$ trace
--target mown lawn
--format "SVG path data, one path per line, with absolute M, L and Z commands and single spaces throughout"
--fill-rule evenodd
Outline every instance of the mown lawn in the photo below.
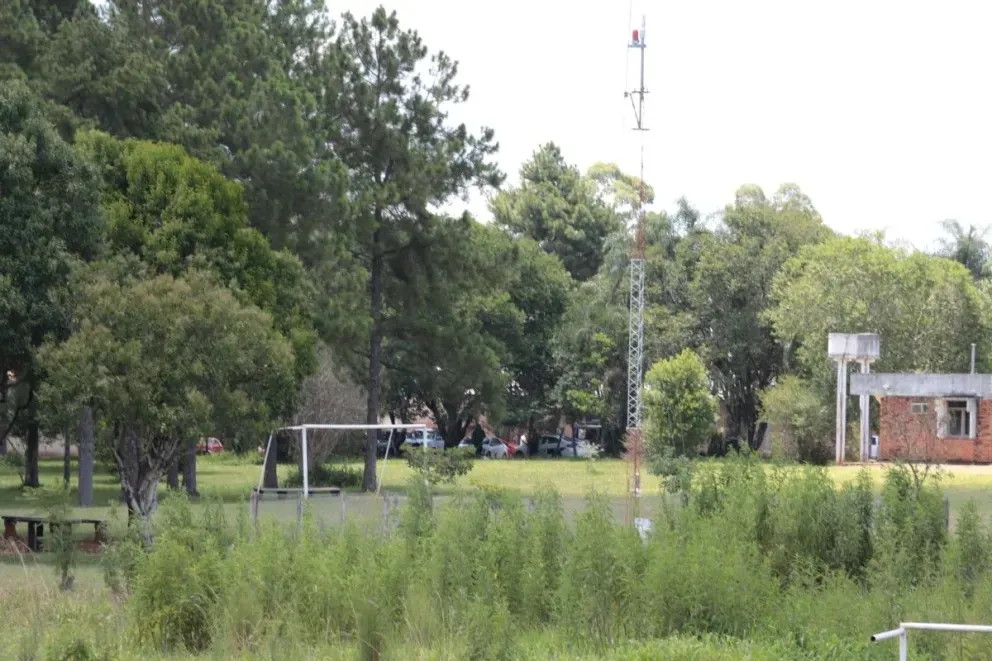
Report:
M 631 479 L 630 463 L 615 459 L 580 460 L 558 459 L 532 459 L 528 460 L 478 460 L 469 474 L 458 479 L 455 485 L 439 487 L 438 492 L 444 494 L 459 488 L 498 487 L 519 492 L 523 496 L 532 495 L 545 486 L 552 486 L 567 500 L 581 501 L 594 490 L 612 497 L 619 504 L 626 502 Z M 260 466 L 234 456 L 200 457 L 198 464 L 198 485 L 202 500 L 219 500 L 229 506 L 232 512 L 246 505 L 252 488 L 259 482 Z M 992 513 L 992 466 L 944 466 L 943 486 L 950 501 L 952 513 L 968 500 L 974 499 L 982 511 Z M 39 511 L 38 494 L 20 489 L 18 475 L 0 470 L 0 513 L 30 513 Z M 97 473 L 94 482 L 94 508 L 88 512 L 96 516 L 108 516 L 113 508 L 119 505 L 120 484 L 109 473 Z M 389 460 L 384 473 L 383 491 L 402 497 L 412 473 L 403 460 Z M 853 479 L 864 469 L 870 472 L 876 485 L 880 485 L 888 466 L 875 464 L 866 468 L 856 465 L 828 468 L 838 486 Z M 62 461 L 53 459 L 43 459 L 40 467 L 41 481 L 44 487 L 59 488 L 62 480 Z M 642 470 L 642 487 L 646 495 L 657 495 L 661 489 L 659 479 Z M 293 469 L 288 465 L 279 465 L 280 479 L 284 479 Z M 362 467 L 358 461 L 350 465 L 358 471 Z M 314 498 L 314 504 L 319 507 L 321 498 Z M 163 483 L 161 490 L 163 497 L 167 492 Z M 75 463 L 72 484 L 75 489 Z

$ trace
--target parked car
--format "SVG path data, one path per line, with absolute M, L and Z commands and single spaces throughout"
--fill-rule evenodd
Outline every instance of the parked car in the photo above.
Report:
M 392 456 L 397 454 L 404 444 L 403 433 L 398 431 L 392 432 L 392 440 L 390 444 L 390 432 L 385 430 L 380 430 L 377 435 L 377 455 L 383 458 L 386 454 L 387 446 L 389 446 L 388 450 L 388 454 Z
M 475 449 L 477 454 L 481 454 L 481 450 L 475 448 L 475 444 L 471 437 L 465 437 L 458 443 L 457 448 L 463 449 L 466 448 L 470 448 Z
M 425 444 L 428 449 L 444 449 L 444 442 L 440 435 L 436 429 L 429 429 L 425 430 L 417 430 L 409 432 L 403 445 L 405 450 L 424 449 Z
M 578 458 L 589 458 L 594 457 L 597 453 L 597 449 L 589 442 L 568 437 L 563 437 L 559 446 L 559 456 L 567 458 L 569 457 Z
M 544 457 L 556 457 L 560 456 L 562 437 L 558 435 L 542 435 L 538 441 L 537 455 Z
M 488 437 L 483 440 L 481 455 L 486 458 L 507 458 L 511 455 L 505 442 L 498 438 L 492 437 Z
M 527 457 L 527 447 L 525 443 L 520 444 L 510 441 L 503 441 L 507 448 L 509 457 L 516 459 L 522 459 Z
M 219 439 L 212 437 L 202 438 L 197 442 L 197 453 L 199 454 L 212 455 L 221 453 L 224 449 L 222 442 Z

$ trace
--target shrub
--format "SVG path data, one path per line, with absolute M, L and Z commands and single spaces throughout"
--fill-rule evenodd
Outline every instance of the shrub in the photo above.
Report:
M 309 487 L 329 487 L 352 488 L 362 486 L 362 473 L 355 469 L 348 466 L 337 464 L 320 464 L 309 467 Z M 303 487 L 302 474 L 298 468 L 287 476 L 285 480 L 285 486 L 295 488 Z
M 232 580 L 230 563 L 226 561 L 221 540 L 210 534 L 211 525 L 194 515 L 186 498 L 174 496 L 168 499 L 159 510 L 155 543 L 138 562 L 134 587 L 129 604 L 138 627 L 139 639 L 161 649 L 184 649 L 196 652 L 209 648 L 218 615 L 217 606 Z
M 64 521 L 71 518 L 73 504 L 68 487 L 53 494 L 46 494 L 43 500 L 43 504 L 47 517 L 49 534 L 44 538 L 45 550 L 52 554 L 61 590 L 67 591 L 72 589 L 74 581 L 73 571 L 77 563 L 77 553 L 72 540 L 71 531 Z
M 444 450 L 435 449 L 421 450 L 409 450 L 404 453 L 404 457 L 411 468 L 420 474 L 423 479 L 432 486 L 443 483 L 453 483 L 457 477 L 467 474 L 472 468 L 474 463 L 475 453 L 473 448 L 456 448 Z
M 8 449 L 6 453 L 0 456 L 0 469 L 8 470 L 17 475 L 21 482 L 23 483 L 25 472 L 25 460 L 24 456 L 21 452 L 10 449 Z

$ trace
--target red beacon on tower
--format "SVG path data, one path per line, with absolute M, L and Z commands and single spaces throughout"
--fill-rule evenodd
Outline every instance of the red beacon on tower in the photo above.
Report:
M 641 45 L 640 38 L 640 30 L 634 29 L 632 33 L 631 44 L 632 47 L 636 47 Z

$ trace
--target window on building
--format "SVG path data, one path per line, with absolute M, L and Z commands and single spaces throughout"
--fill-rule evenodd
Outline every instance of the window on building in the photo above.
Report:
M 910 406 L 911 413 L 916 414 L 926 414 L 928 409 L 926 402 L 913 402 Z
M 967 402 L 958 400 L 952 400 L 947 402 L 947 432 L 949 436 L 962 437 L 970 436 L 970 417 Z

